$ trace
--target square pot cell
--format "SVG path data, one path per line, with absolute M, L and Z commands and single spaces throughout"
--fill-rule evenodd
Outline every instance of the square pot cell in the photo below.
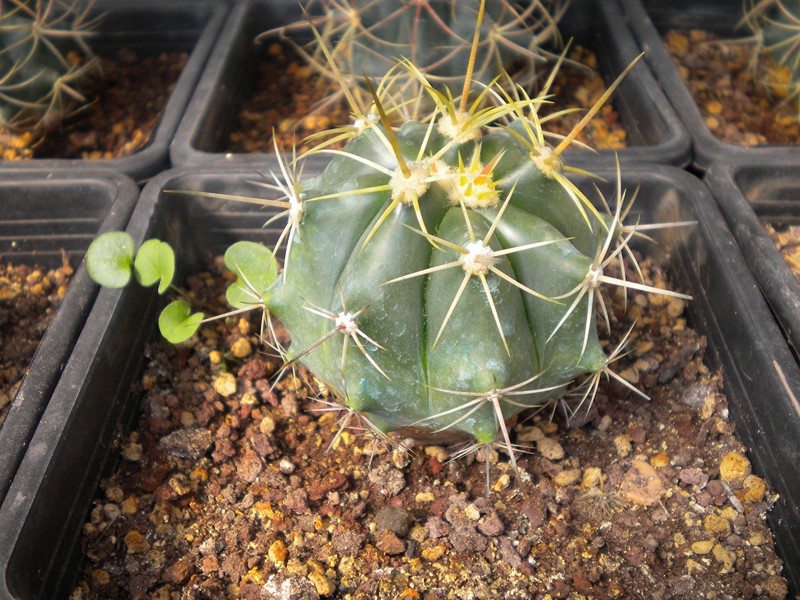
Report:
M 163 103 L 152 109 L 160 112 L 147 142 L 127 155 L 114 158 L 58 158 L 58 136 L 66 137 L 70 129 L 67 123 L 64 133 L 54 132 L 47 136 L 53 138 L 52 144 L 46 139 L 47 157 L 24 160 L 0 160 L 0 171 L 19 168 L 43 170 L 74 168 L 80 169 L 113 168 L 137 180 L 146 179 L 169 166 L 169 145 L 228 12 L 227 4 L 213 0 L 165 2 L 148 1 L 127 3 L 116 0 L 97 0 L 88 18 L 100 17 L 98 28 L 89 40 L 93 52 L 102 59 L 114 60 L 121 74 L 125 68 L 138 69 L 142 60 L 154 60 L 151 70 L 159 69 L 160 55 L 167 55 L 167 67 L 185 53 L 188 57 L 183 68 L 163 68 L 164 77 L 176 76 L 174 81 L 163 81 L 163 91 L 146 85 L 133 92 L 151 95 L 134 97 L 134 103 L 154 102 L 160 97 Z M 80 131 L 73 134 L 82 137 L 96 136 L 101 140 L 119 145 L 132 142 L 109 129 L 103 132 Z M 116 111 L 113 118 L 116 124 L 133 109 L 120 108 L 126 99 L 117 99 L 107 109 Z M 91 106 L 86 116 L 76 115 L 73 120 L 90 120 Z M 101 105 L 103 100 L 94 100 Z M 140 73 L 137 77 L 148 76 Z
M 800 389 L 800 372 L 785 344 L 774 344 L 781 335 L 713 199 L 698 179 L 672 168 L 653 165 L 627 171 L 621 182 L 625 189 L 641 188 L 634 210 L 644 223 L 695 220 L 695 226 L 651 232 L 660 243 L 643 245 L 641 250 L 665 265 L 675 287 L 694 295 L 687 307 L 690 325 L 708 338 L 707 365 L 713 372 L 722 367 L 731 416 L 755 466 L 779 492 L 780 499 L 769 517 L 790 579 L 796 586 L 800 524 L 796 508 L 800 499 L 796 440 L 800 434 L 800 421 L 790 389 Z M 128 424 L 137 407 L 130 393 L 130 383 L 141 372 L 143 343 L 153 331 L 158 306 L 164 303 L 151 290 L 133 286 L 125 290 L 101 290 L 85 328 L 0 513 L 0 595 L 13 598 L 52 597 L 68 595 L 74 584 L 79 559 L 78 540 L 99 481 L 112 459 L 112 443 L 118 432 Z M 173 244 L 185 274 L 202 267 L 210 256 L 221 253 L 232 241 L 247 239 L 273 245 L 279 230 L 262 228 L 271 213 L 251 205 L 163 192 L 169 190 L 253 195 L 260 192 L 251 182 L 260 178 L 254 169 L 205 167 L 201 170 L 179 169 L 162 174 L 148 184 L 127 229 L 137 242 L 154 235 Z M 615 172 L 599 171 L 608 180 L 599 186 L 608 197 L 614 194 Z M 577 179 L 578 186 L 590 192 L 593 180 Z
M 16 265 L 37 265 L 45 269 L 60 267 L 65 254 L 75 273 L 61 302 L 43 336 L 16 393 L 11 399 L 7 415 L 0 429 L 0 502 L 5 495 L 41 416 L 59 379 L 97 294 L 98 287 L 92 282 L 82 265 L 83 256 L 90 242 L 101 232 L 125 227 L 138 197 L 138 188 L 129 178 L 109 172 L 86 171 L 82 173 L 57 171 L 44 174 L 6 172 L 0 181 L 0 258 L 5 263 Z M 12 298 L 6 301 L 10 309 L 16 301 Z
M 257 44 L 254 39 L 263 32 L 302 19 L 297 6 L 288 3 L 252 0 L 234 6 L 218 44 L 215 48 L 171 148 L 173 165 L 221 164 L 236 165 L 262 165 L 272 148 L 269 132 L 262 141 L 263 150 L 251 153 L 229 151 L 229 136 L 239 125 L 237 120 L 257 81 L 259 65 L 264 61 L 276 60 L 269 55 L 270 39 Z M 615 153 L 623 161 L 657 162 L 679 166 L 687 164 L 690 158 L 689 137 L 644 63 L 634 67 L 615 93 L 612 100 L 626 131 L 628 148 L 617 150 L 600 150 L 598 154 L 579 149 L 570 150 L 567 155 L 570 161 L 588 165 L 613 165 Z M 595 52 L 598 58 L 598 67 L 608 85 L 638 56 L 638 48 L 615 3 L 578 0 L 573 2 L 561 22 L 562 37 Z
M 776 246 L 765 227 L 770 225 L 777 229 L 800 225 L 800 175 L 796 161 L 785 160 L 767 165 L 742 161 L 714 163 L 708 173 L 706 179 L 720 206 L 751 270 L 796 356 L 800 356 L 800 284 L 797 277 Z
M 738 26 L 743 14 L 743 3 L 720 0 L 702 0 L 695 2 L 684 0 L 666 3 L 655 0 L 619 0 L 625 19 L 640 46 L 646 53 L 646 58 L 658 83 L 691 136 L 693 149 L 692 165 L 700 171 L 706 171 L 714 160 L 729 160 L 772 161 L 784 156 L 800 159 L 800 146 L 782 145 L 769 145 L 745 146 L 723 141 L 712 132 L 694 96 L 679 72 L 662 38 L 671 29 L 681 30 L 700 29 L 729 40 L 748 37 L 749 29 Z

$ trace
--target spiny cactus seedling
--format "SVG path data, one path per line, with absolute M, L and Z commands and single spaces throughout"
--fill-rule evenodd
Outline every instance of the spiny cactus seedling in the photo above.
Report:
M 252 242 L 235 243 L 225 254 L 225 263 L 237 277 L 226 293 L 235 311 L 259 309 L 280 319 L 293 339 L 287 350 L 274 343 L 288 367 L 302 362 L 337 398 L 328 407 L 342 412 L 342 429 L 356 424 L 380 435 L 395 431 L 404 436 L 425 432 L 444 442 L 458 438 L 467 440 L 466 451 L 503 446 L 517 465 L 508 423 L 526 409 L 538 409 L 561 398 L 572 384 L 585 399 L 591 397 L 604 374 L 635 390 L 610 368 L 622 348 L 606 353 L 599 341 L 597 319 L 609 321 L 601 291 L 604 284 L 648 292 L 685 296 L 609 275 L 607 267 L 625 255 L 636 264 L 628 243 L 638 227 L 622 225 L 624 194 L 619 188 L 613 212 L 601 197 L 598 209 L 568 177 L 579 170 L 565 165 L 562 154 L 620 81 L 588 112 L 576 129 L 553 147 L 548 145 L 537 112 L 544 97 L 531 98 L 519 87 L 513 96 L 498 86 L 484 86 L 472 101 L 469 82 L 477 48 L 474 44 L 463 91 L 458 101 L 447 91 L 438 91 L 418 68 L 407 62 L 401 67 L 418 80 L 435 107 L 426 119 L 392 126 L 377 91 L 365 81 L 379 118 L 331 134 L 350 140 L 342 150 L 333 150 L 323 141 L 312 153 L 332 156 L 329 164 L 317 177 L 302 179 L 299 166 L 304 156 L 281 165 L 274 184 L 262 184 L 280 197 L 267 200 L 213 193 L 199 195 L 261 204 L 279 209 L 288 220 L 274 252 Z M 150 239 L 135 256 L 133 240 L 126 234 L 114 233 L 99 237 L 87 251 L 87 269 L 98 282 L 117 287 L 128 283 L 132 265 L 139 281 L 166 289 L 173 270 L 170 248 Z M 182 299 L 169 304 L 158 320 L 163 334 L 175 343 L 190 337 L 204 319 Z M 281 271 L 275 253 L 285 245 Z M 494 104 L 482 103 L 482 95 L 495 94 Z
M 87 101 L 78 89 L 78 83 L 97 65 L 86 41 L 97 21 L 88 20 L 89 6 L 85 0 L 3 0 L 0 10 L 0 127 L 22 130 L 48 130 Z
M 397 80 L 391 87 L 393 104 L 407 108 L 405 116 L 414 116 L 421 93 L 420 81 L 409 72 L 394 69 L 399 59 L 407 59 L 426 75 L 428 82 L 454 90 L 462 89 L 474 40 L 479 36 L 473 79 L 487 85 L 513 66 L 515 82 L 527 87 L 536 76 L 536 67 L 549 58 L 559 42 L 558 22 L 567 7 L 563 0 L 535 0 L 519 4 L 510 0 L 490 0 L 486 2 L 479 33 L 475 28 L 481 3 L 477 0 L 417 0 L 409 2 L 365 0 L 310 0 L 305 7 L 306 14 L 315 13 L 307 20 L 261 34 L 260 40 L 277 32 L 286 35 L 312 27 L 315 37 L 308 46 L 296 46 L 299 52 L 316 70 L 337 83 L 353 89 L 354 93 L 369 96 L 363 85 L 363 75 L 381 81 L 390 71 Z
M 746 12 L 744 20 L 753 32 L 756 62 L 761 67 L 756 74 L 778 98 L 796 102 L 800 118 L 800 0 L 761 0 L 755 4 Z

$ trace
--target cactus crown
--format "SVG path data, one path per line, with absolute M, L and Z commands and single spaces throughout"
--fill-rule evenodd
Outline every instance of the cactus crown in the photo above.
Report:
M 47 130 L 57 125 L 87 100 L 78 89 L 79 82 L 98 65 L 86 41 L 98 21 L 88 19 L 89 5 L 83 0 L 7 0 L 0 9 L 0 127 L 28 130 Z
M 397 60 L 406 59 L 426 75 L 427 82 L 441 89 L 461 90 L 472 52 L 476 50 L 472 79 L 487 86 L 513 66 L 515 82 L 527 88 L 535 79 L 538 65 L 553 56 L 551 48 L 560 44 L 557 23 L 566 9 L 566 2 L 559 0 L 534 0 L 521 7 L 510 0 L 488 0 L 482 9 L 479 3 L 454 0 L 416 0 L 409 2 L 380 2 L 373 0 L 311 0 L 306 6 L 308 20 L 265 32 L 261 37 L 279 33 L 284 36 L 310 28 L 314 29 L 314 39 L 306 46 L 295 45 L 301 55 L 319 72 L 369 101 L 369 94 L 363 83 L 364 75 L 380 81 L 392 72 L 391 105 L 402 108 L 405 118 L 418 117 L 419 100 L 424 98 L 419 79 L 407 70 L 396 70 Z M 481 23 L 479 31 L 475 31 L 476 21 Z
M 299 178 L 298 157 L 286 163 L 277 152 L 281 172 L 263 186 L 279 196 L 268 200 L 220 194 L 198 194 L 277 207 L 287 221 L 274 252 L 248 241 L 233 245 L 224 260 L 237 277 L 226 294 L 234 310 L 260 309 L 279 318 L 293 338 L 289 349 L 272 342 L 285 361 L 284 371 L 301 362 L 336 396 L 330 407 L 343 413 L 343 428 L 357 421 L 376 434 L 432 432 L 436 437 L 469 439 L 468 450 L 502 445 L 516 462 L 507 423 L 522 411 L 555 402 L 576 382 L 584 400 L 591 398 L 601 376 L 612 377 L 634 390 L 610 368 L 621 349 L 606 354 L 598 338 L 597 319 L 608 322 L 602 291 L 606 284 L 653 293 L 677 294 L 609 275 L 608 266 L 625 255 L 636 264 L 627 244 L 637 228 L 623 225 L 625 195 L 619 188 L 613 212 L 601 196 L 598 209 L 568 177 L 581 171 L 565 165 L 562 154 L 577 136 L 577 129 L 551 148 L 536 112 L 547 93 L 532 99 L 519 87 L 513 95 L 498 85 L 482 86 L 475 96 L 468 81 L 478 50 L 473 44 L 462 96 L 454 98 L 447 88 L 437 89 L 417 67 L 407 61 L 400 66 L 428 95 L 434 108 L 427 118 L 393 126 L 378 91 L 394 84 L 392 73 L 377 88 L 365 80 L 377 117 L 364 120 L 360 127 L 331 132 L 350 141 L 339 151 L 322 142 L 310 153 L 330 155 L 330 164 L 316 178 Z M 152 265 L 170 265 L 169 250 L 154 239 L 145 243 L 134 260 L 133 242 L 120 233 L 98 238 L 87 254 L 87 269 L 96 280 L 118 287 L 130 278 L 131 264 L 143 284 L 160 280 Z M 164 310 L 159 325 L 167 338 L 177 342 L 191 336 L 204 317 L 179 299 Z M 583 128 L 617 84 L 618 80 L 578 126 Z M 275 255 L 283 245 L 283 268 L 279 271 Z M 489 106 L 480 101 L 490 92 L 496 100 Z M 165 266 L 161 289 L 173 270 Z
M 776 96 L 783 99 L 796 101 L 800 100 L 800 0 L 759 0 L 745 14 L 743 21 L 747 24 L 753 33 L 755 49 L 754 58 L 756 64 L 767 62 L 766 69 L 759 73 L 759 79 L 762 79 Z M 800 103 L 798 103 L 798 117 L 800 117 Z

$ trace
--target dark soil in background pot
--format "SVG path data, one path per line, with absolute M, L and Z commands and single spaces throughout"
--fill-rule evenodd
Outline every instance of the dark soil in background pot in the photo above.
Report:
M 64 296 L 73 271 L 65 254 L 62 266 L 52 269 L 28 265 L 15 266 L 6 262 L 0 262 L 0 427 L 2 427 L 15 395 L 50 321 Z
M 289 149 L 296 144 L 299 153 L 307 150 L 311 147 L 302 142 L 307 136 L 351 121 L 349 107 L 344 101 L 318 106 L 339 90 L 337 85 L 315 73 L 289 46 L 273 43 L 267 53 L 269 59 L 259 63 L 257 81 L 251 94 L 242 107 L 238 121 L 229 137 L 225 152 L 273 152 L 272 135 L 274 130 L 278 138 L 279 147 Z M 564 63 L 551 90 L 557 109 L 578 108 L 582 111 L 547 122 L 546 129 L 552 133 L 564 135 L 579 121 L 585 112 L 606 90 L 606 83 L 596 69 L 597 59 L 591 51 L 576 46 L 569 55 L 576 64 Z M 626 134 L 612 102 L 607 104 L 579 136 L 577 140 L 597 149 L 625 148 Z M 552 68 L 544 65 L 542 83 Z M 554 111 L 546 106 L 539 113 L 544 115 Z
M 504 453 L 491 455 L 491 495 L 485 496 L 485 465 L 474 456 L 447 463 L 448 449 L 403 442 L 396 447 L 348 432 L 326 453 L 338 429 L 336 413 L 328 412 L 301 370 L 270 389 L 280 361 L 264 353 L 258 339 L 260 315 L 231 318 L 206 326 L 195 339 L 177 348 L 157 340 L 148 346 L 145 372 L 138 385 L 142 408 L 136 428 L 118 439 L 119 467 L 104 481 L 84 528 L 85 568 L 72 598 L 150 597 L 155 598 L 511 598 L 591 596 L 597 598 L 652 597 L 784 598 L 788 589 L 764 518 L 775 497 L 763 479 L 754 474 L 732 429 L 719 374 L 709 373 L 702 361 L 705 341 L 686 325 L 683 301 L 634 292 L 625 321 L 616 320 L 623 294 L 608 293 L 613 305 L 609 349 L 615 346 L 636 320 L 628 353 L 614 367 L 652 398 L 647 402 L 617 384 L 603 383 L 592 408 L 567 424 L 546 411 L 512 427 L 515 442 L 527 451 L 519 456 L 521 475 L 517 479 Z M 186 281 L 195 305 L 222 312 L 224 286 L 231 280 L 218 259 L 213 270 Z M 647 282 L 669 288 L 660 269 L 646 261 L 643 266 Z
M 100 73 L 90 77 L 82 91 L 91 101 L 86 107 L 68 119 L 57 129 L 47 133 L 43 139 L 36 139 L 28 134 L 13 134 L 0 128 L 0 159 L 24 161 L 33 158 L 62 158 L 107 159 L 128 156 L 146 146 L 161 116 L 161 111 L 188 59 L 188 54 L 175 52 L 152 56 L 141 57 L 131 51 L 121 50 L 114 59 L 100 58 Z
M 800 120 L 795 103 L 782 101 L 770 94 L 758 71 L 753 71 L 753 50 L 751 45 L 741 40 L 729 40 L 701 30 L 668 30 L 664 36 L 664 42 L 678 70 L 695 98 L 706 124 L 714 135 L 724 142 L 746 146 L 766 144 L 800 144 Z

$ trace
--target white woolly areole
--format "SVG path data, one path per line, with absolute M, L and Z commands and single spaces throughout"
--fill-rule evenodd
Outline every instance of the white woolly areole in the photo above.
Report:
M 355 322 L 355 319 L 352 313 L 346 311 L 337 314 L 336 316 L 335 323 L 336 329 L 348 335 L 354 334 L 358 331 L 358 327 Z
M 364 117 L 360 117 L 356 119 L 353 123 L 358 135 L 362 134 L 364 131 L 373 125 L 378 121 L 378 115 L 373 113 L 369 113 Z
M 420 162 L 408 163 L 409 174 L 407 177 L 398 166 L 390 179 L 389 184 L 391 191 L 391 197 L 393 201 L 398 201 L 405 204 L 412 205 L 428 190 L 430 184 L 427 180 L 430 175 L 430 168 L 428 164 Z
M 538 154 L 531 153 L 531 158 L 533 162 L 545 176 L 550 177 L 554 171 L 560 172 L 563 167 L 563 161 L 560 155 L 556 155 L 553 149 L 548 146 L 543 146 L 538 148 Z
M 587 287 L 592 288 L 598 288 L 601 283 L 603 274 L 603 270 L 602 266 L 598 265 L 598 266 L 590 268 L 585 279 Z
M 295 223 L 299 223 L 302 217 L 303 213 L 302 200 L 300 196 L 292 194 L 288 197 L 289 203 L 289 218 L 290 222 Z
M 486 274 L 495 262 L 494 252 L 489 246 L 485 246 L 482 240 L 467 243 L 465 247 L 467 253 L 462 253 L 459 260 L 465 272 L 471 275 L 475 275 Z
M 439 132 L 450 139 L 462 142 L 473 141 L 478 140 L 481 136 L 480 127 L 468 126 L 469 113 L 459 111 L 455 113 L 454 117 L 449 114 L 445 114 L 439 121 L 437 125 Z

